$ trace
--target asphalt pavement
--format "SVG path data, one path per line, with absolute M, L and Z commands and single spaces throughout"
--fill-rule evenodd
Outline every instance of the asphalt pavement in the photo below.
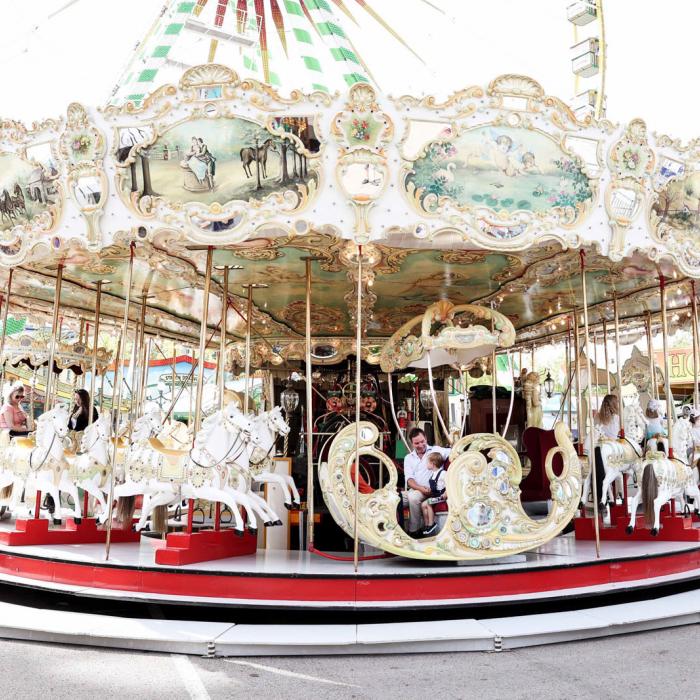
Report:
M 517 700 L 522 699 L 628 698 L 699 697 L 695 657 L 700 647 L 700 625 L 497 653 L 468 653 L 322 657 L 208 658 L 0 640 L 2 664 L 2 697 L 15 700 L 39 698 L 89 700 L 104 697 L 177 700 L 219 698 L 289 699 L 313 697 L 352 699 L 406 700 L 417 697 L 498 699 Z

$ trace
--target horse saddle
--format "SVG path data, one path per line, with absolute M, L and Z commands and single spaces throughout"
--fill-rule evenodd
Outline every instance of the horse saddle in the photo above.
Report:
M 36 446 L 36 442 L 34 436 L 29 436 L 25 437 L 17 437 L 13 438 L 13 444 L 17 447 L 24 449 L 34 449 Z
M 172 449 L 165 446 L 159 439 L 151 437 L 148 441 L 151 447 L 159 454 L 163 457 L 158 468 L 158 478 L 164 480 L 168 480 L 181 481 L 184 477 L 184 468 L 186 463 L 186 459 L 189 454 L 189 450 Z
M 166 447 L 158 438 L 150 437 L 148 441 L 151 447 L 157 452 L 168 457 L 180 459 L 186 457 L 189 453 L 188 449 L 183 450 Z

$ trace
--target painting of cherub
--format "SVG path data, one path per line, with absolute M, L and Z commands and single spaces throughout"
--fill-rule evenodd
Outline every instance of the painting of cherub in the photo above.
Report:
M 423 156 L 414 162 L 406 180 L 407 188 L 415 190 L 419 200 L 434 207 L 434 196 L 450 198 L 462 208 L 486 207 L 495 212 L 533 211 L 540 212 L 559 207 L 581 208 L 593 197 L 590 182 L 577 158 L 564 152 L 556 141 L 540 131 L 513 127 L 489 125 L 467 130 L 445 141 L 433 141 L 425 147 Z

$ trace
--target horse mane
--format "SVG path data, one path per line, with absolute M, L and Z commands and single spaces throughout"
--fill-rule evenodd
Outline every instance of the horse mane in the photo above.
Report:
M 39 444 L 45 437 L 48 430 L 48 426 L 50 421 L 49 416 L 49 412 L 44 412 L 36 421 L 36 429 L 35 431 L 37 444 Z
M 221 410 L 216 412 L 202 421 L 200 429 L 195 438 L 195 447 L 201 447 L 209 441 L 212 433 L 216 427 L 220 426 L 223 418 Z
M 45 412 L 40 416 L 36 420 L 36 431 L 35 429 L 36 439 L 37 443 L 38 443 L 45 438 L 49 428 L 50 420 L 56 408 L 49 411 Z

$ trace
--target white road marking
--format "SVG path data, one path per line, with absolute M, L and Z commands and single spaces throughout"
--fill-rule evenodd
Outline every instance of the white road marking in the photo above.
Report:
M 241 660 L 225 659 L 230 663 L 238 665 L 245 666 L 269 672 L 278 675 L 311 681 L 340 686 L 353 687 L 360 688 L 361 686 L 331 680 L 294 672 L 269 666 Z
M 180 654 L 170 654 L 174 665 L 180 677 L 191 700 L 211 700 L 210 696 L 207 691 L 196 669 L 187 656 Z

